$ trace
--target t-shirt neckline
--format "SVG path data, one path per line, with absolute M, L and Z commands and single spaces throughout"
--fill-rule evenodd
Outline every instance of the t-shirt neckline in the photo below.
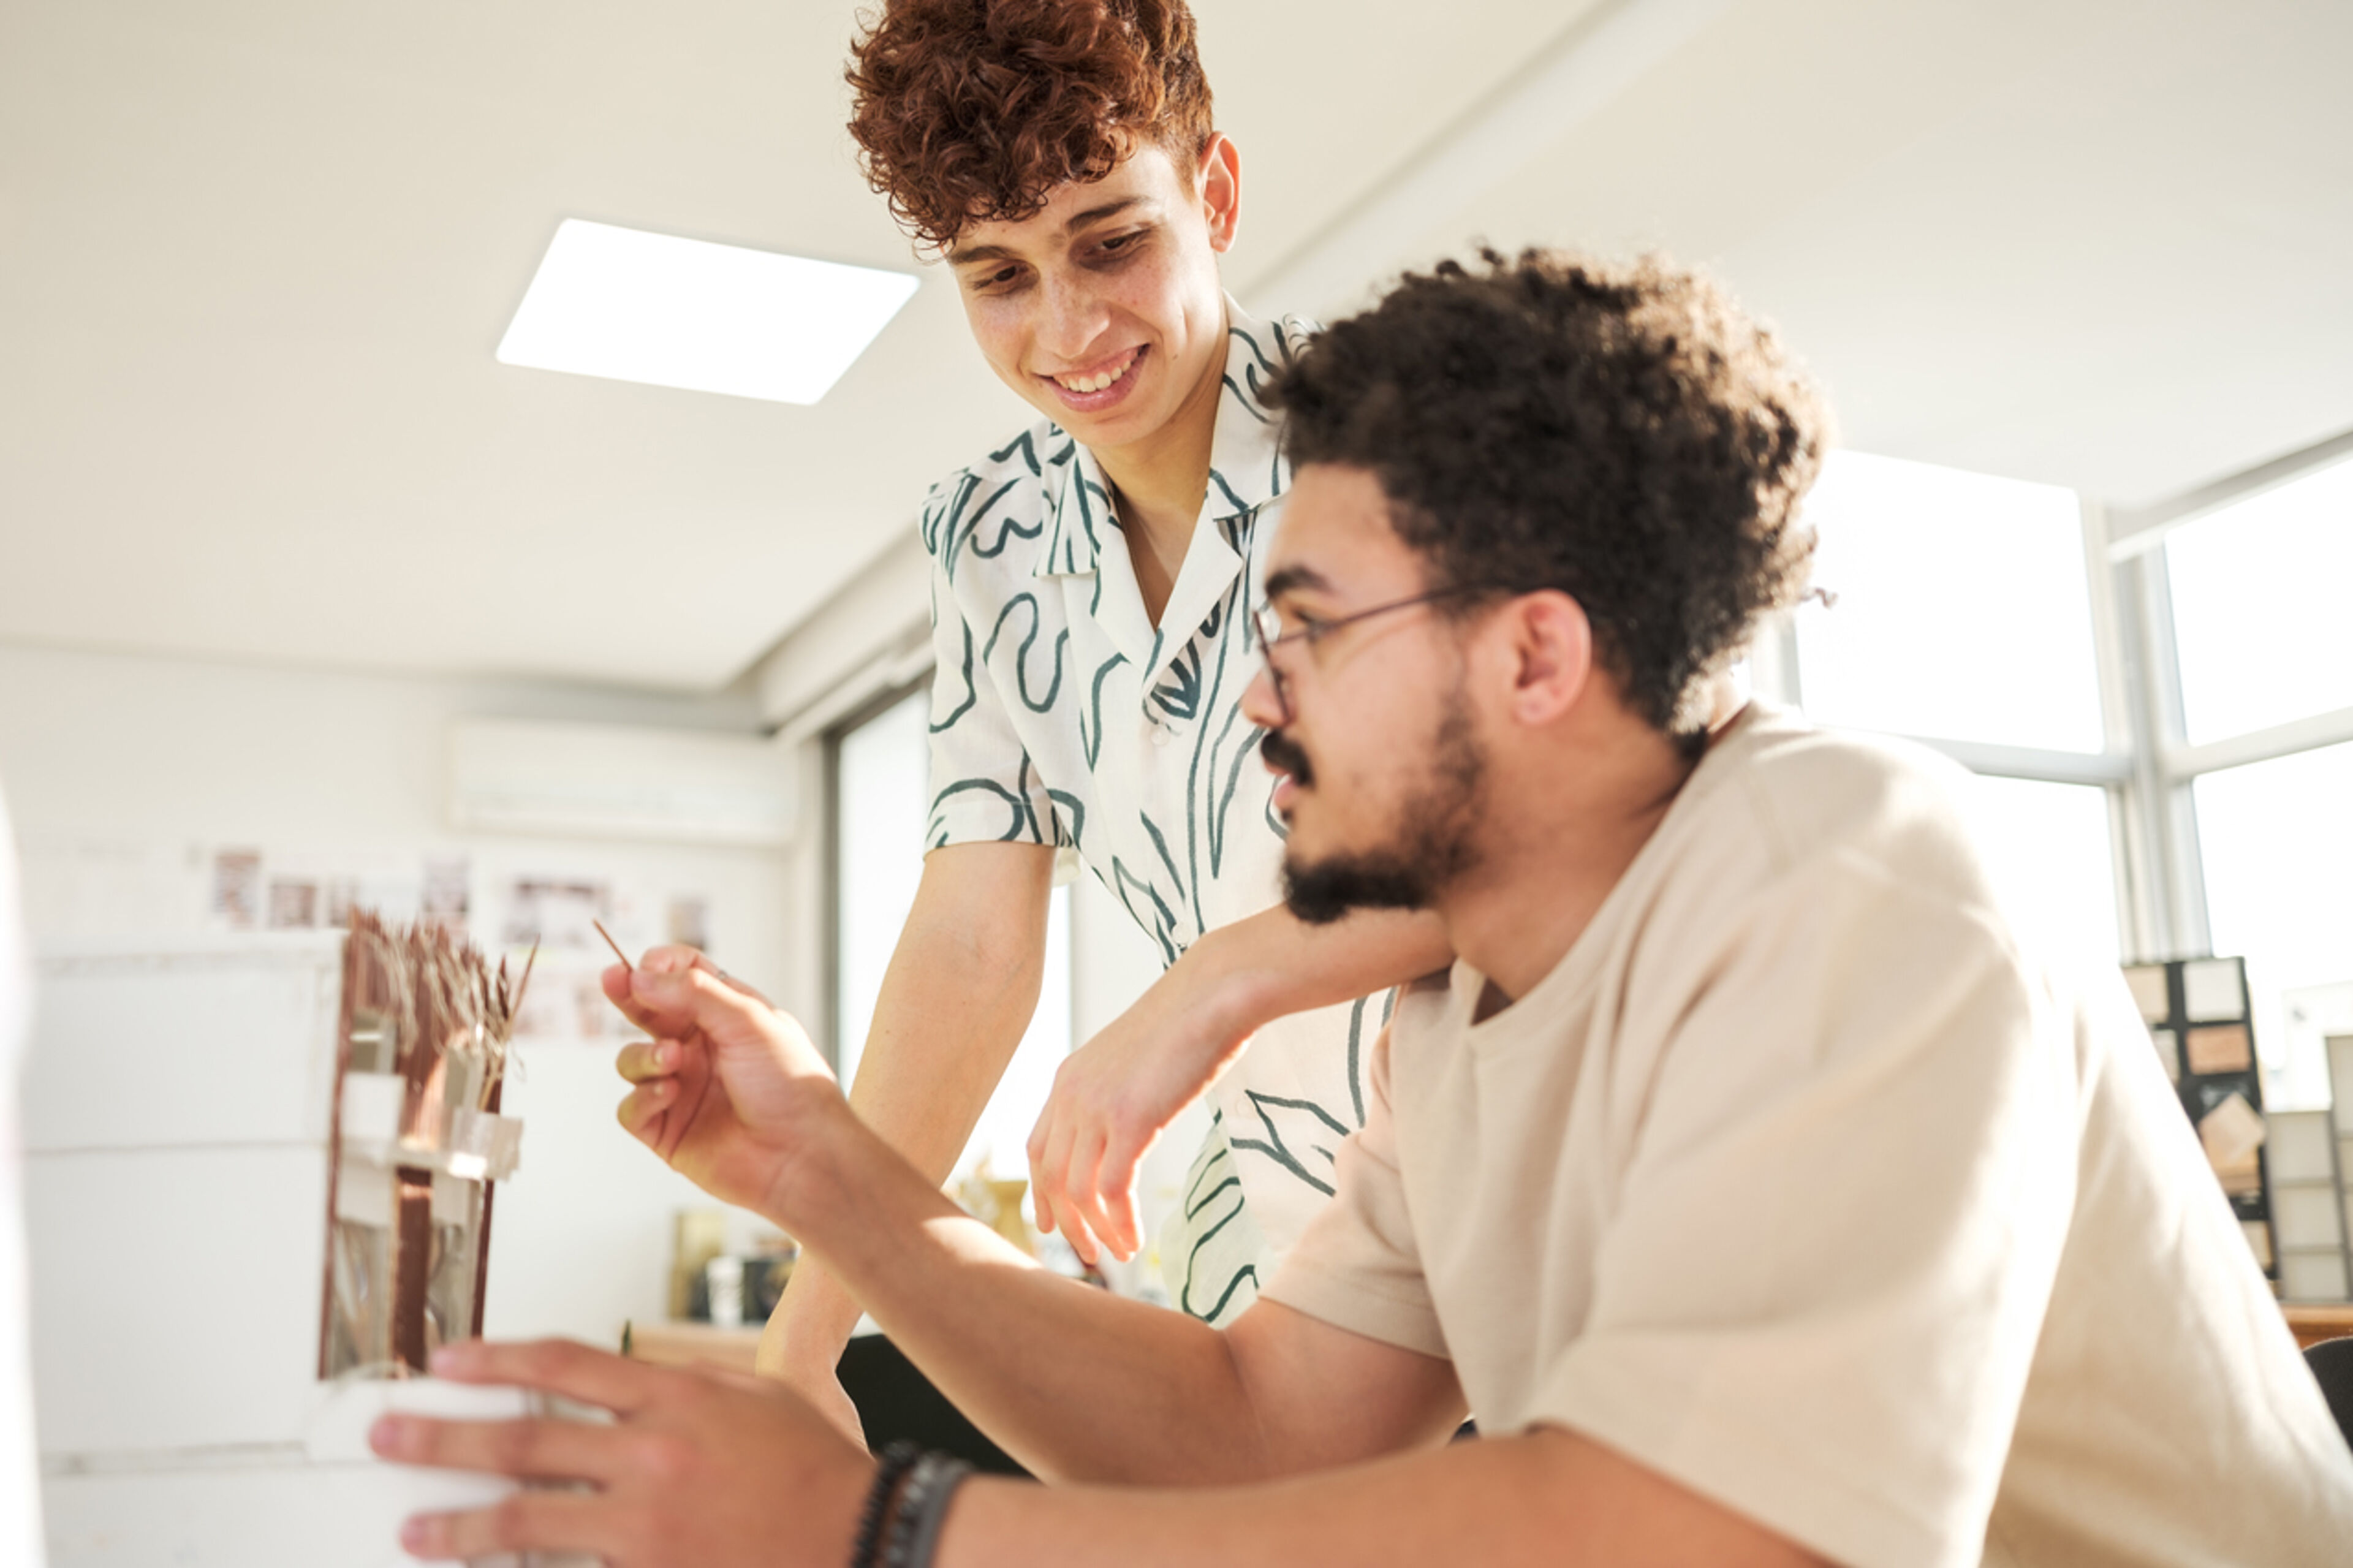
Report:
M 1528 991 L 1483 1021 L 1473 1021 L 1489 979 L 1464 960 L 1457 958 L 1450 978 L 1451 998 L 1464 1037 L 1484 1050 L 1505 1047 L 1528 1028 L 1542 1028 L 1541 1020 L 1552 1018 L 1593 979 L 1632 892 L 1651 862 L 1668 851 L 1662 847 L 1705 798 L 1717 791 L 1731 773 L 1733 758 L 1752 749 L 1759 736 L 1780 728 L 1789 710 L 1752 698 L 1715 737 L 1668 809 L 1567 952 Z M 1514 1026 L 1515 1018 L 1533 1021 Z

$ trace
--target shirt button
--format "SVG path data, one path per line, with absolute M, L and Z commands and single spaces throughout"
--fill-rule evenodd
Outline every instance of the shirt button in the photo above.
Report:
M 1152 735 L 1153 744 L 1156 747 L 1166 747 L 1170 742 L 1170 734 L 1166 730 L 1155 727 Z

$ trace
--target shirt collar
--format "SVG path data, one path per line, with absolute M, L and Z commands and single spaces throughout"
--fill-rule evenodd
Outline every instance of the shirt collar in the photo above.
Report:
M 1264 388 L 1276 371 L 1287 364 L 1300 346 L 1300 336 L 1282 322 L 1261 322 L 1227 295 L 1228 353 L 1215 422 L 1206 512 L 1221 520 L 1264 507 L 1289 487 L 1289 466 L 1281 450 L 1279 416 L 1264 403 Z M 1091 451 L 1081 443 L 1048 489 L 1049 533 L 1032 574 L 1039 577 L 1086 574 L 1098 569 L 1101 529 L 1113 526 L 1109 483 Z

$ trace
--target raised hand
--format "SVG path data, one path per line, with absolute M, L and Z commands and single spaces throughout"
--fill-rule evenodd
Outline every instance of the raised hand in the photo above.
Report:
M 630 978 L 638 973 L 672 973 L 692 969 L 706 973 L 741 994 L 765 1004 L 767 999 L 754 988 L 727 973 L 698 949 L 674 944 L 649 949 L 634 969 L 618 964 L 607 966 L 600 977 L 605 994 L 633 1025 L 653 1036 L 673 1034 L 691 1022 L 689 1014 L 653 1007 L 633 991 Z
M 775 1209 L 784 1199 L 784 1173 L 806 1145 L 815 1119 L 829 1113 L 849 1114 L 829 1069 L 797 1021 L 693 959 L 691 949 L 658 950 L 633 970 L 609 969 L 605 976 L 607 994 L 657 1036 L 623 1047 L 615 1063 L 619 1075 L 634 1086 L 618 1109 L 620 1124 L 659 1156 L 714 1196 L 786 1222 Z
M 1249 1037 L 1194 969 L 1180 960 L 1128 1010 L 1060 1066 L 1050 1097 L 1027 1144 L 1037 1222 L 1040 1229 L 1060 1229 L 1084 1262 L 1095 1263 L 1098 1243 L 1121 1258 L 1132 1258 L 1142 1245 L 1135 1191 L 1139 1164 L 1168 1124 L 1208 1088 L 1241 1051 Z

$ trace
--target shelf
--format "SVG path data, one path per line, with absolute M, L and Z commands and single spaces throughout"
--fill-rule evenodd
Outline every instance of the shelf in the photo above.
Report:
M 2287 1305 L 2282 1309 L 2300 1347 L 2330 1339 L 2353 1336 L 2353 1304 Z
M 628 1355 L 650 1364 L 685 1367 L 704 1366 L 747 1374 L 754 1373 L 761 1330 L 756 1326 L 728 1329 L 700 1322 L 633 1322 L 628 1341 Z

